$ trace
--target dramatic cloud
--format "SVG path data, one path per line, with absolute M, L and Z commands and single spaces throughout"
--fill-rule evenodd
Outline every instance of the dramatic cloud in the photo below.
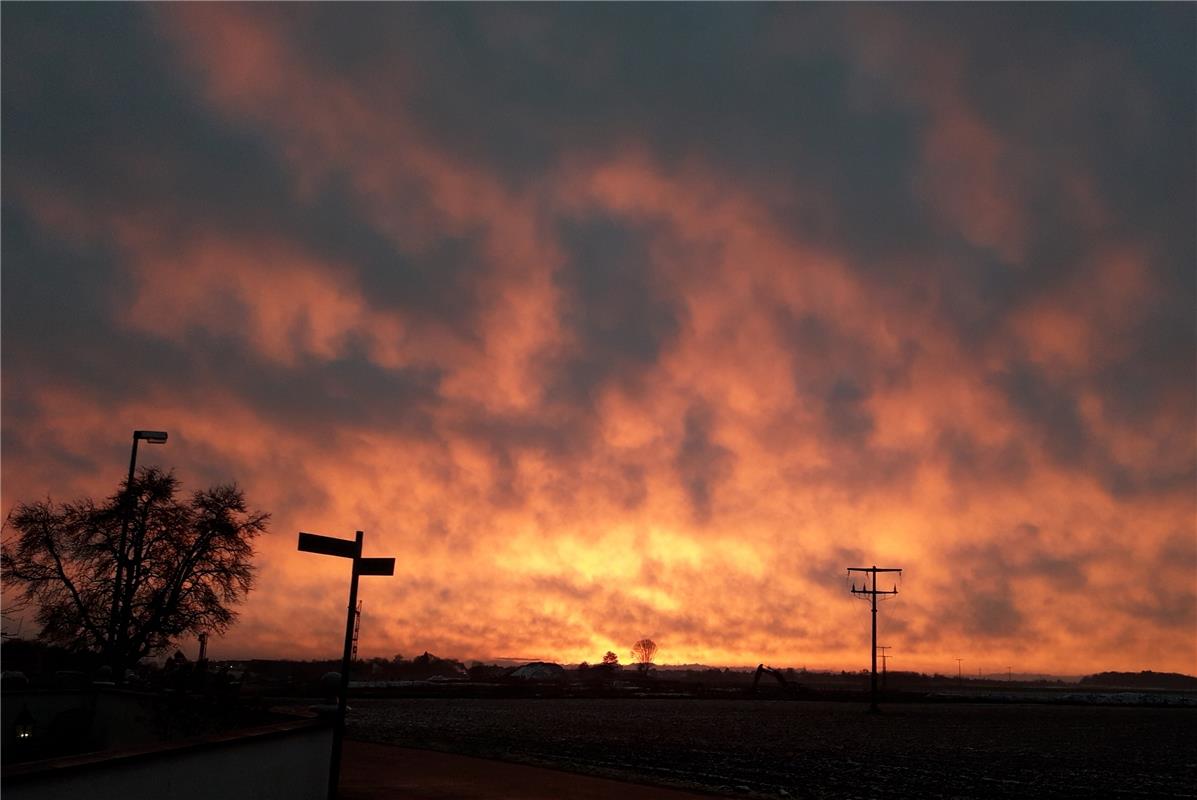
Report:
M 662 661 L 855 667 L 868 661 L 868 615 L 846 590 L 844 568 L 874 564 L 907 569 L 880 622 L 895 667 L 949 671 L 957 654 L 992 670 L 1197 669 L 1197 341 L 1195 335 L 1197 60 L 1192 6 L 526 6 L 187 4 L 5 7 L 3 38 L 3 502 L 109 493 L 120 478 L 131 429 L 166 428 L 170 444 L 142 452 L 143 462 L 173 466 L 187 487 L 234 479 L 274 518 L 259 553 L 260 583 L 215 655 L 315 657 L 336 651 L 345 589 L 344 565 L 295 551 L 295 531 L 365 532 L 368 553 L 397 555 L 397 577 L 365 584 L 362 652 L 592 660 L 651 635 Z

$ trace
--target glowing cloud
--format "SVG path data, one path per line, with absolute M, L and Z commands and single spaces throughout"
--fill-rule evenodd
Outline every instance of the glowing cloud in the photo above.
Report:
M 397 577 L 365 587 L 362 652 L 594 660 L 651 635 L 662 661 L 855 667 L 867 659 L 868 621 L 843 584 L 844 567 L 874 562 L 908 569 L 882 626 L 897 668 L 948 670 L 955 655 L 983 645 L 995 668 L 1087 672 L 1101 668 L 1197 670 L 1197 461 L 1194 324 L 1194 56 L 1191 7 L 926 7 L 514 7 L 177 5 L 6 9 L 4 33 L 3 501 L 109 492 L 119 479 L 129 429 L 167 428 L 170 445 L 146 456 L 175 467 L 186 486 L 236 479 L 273 520 L 258 557 L 260 583 L 216 655 L 314 657 L 335 651 L 345 582 L 337 564 L 294 552 L 294 531 L 365 532 L 369 554 L 398 556 Z

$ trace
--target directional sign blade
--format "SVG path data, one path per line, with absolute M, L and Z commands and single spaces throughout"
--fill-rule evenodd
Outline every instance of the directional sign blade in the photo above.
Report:
M 355 541 L 308 533 L 300 532 L 298 540 L 298 551 L 309 552 L 348 558 L 356 558 L 360 555 L 359 544 Z
M 393 576 L 395 567 L 395 558 L 359 558 L 356 562 L 356 570 L 359 575 L 368 576 Z

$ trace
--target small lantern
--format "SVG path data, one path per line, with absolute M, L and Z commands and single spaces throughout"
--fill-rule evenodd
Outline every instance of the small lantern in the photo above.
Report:
M 14 725 L 14 733 L 18 744 L 26 744 L 31 743 L 34 730 L 34 719 L 27 707 L 23 707 L 16 719 Z

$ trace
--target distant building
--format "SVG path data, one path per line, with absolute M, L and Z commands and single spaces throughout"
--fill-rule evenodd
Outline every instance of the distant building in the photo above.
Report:
M 563 681 L 566 677 L 566 671 L 562 666 L 555 663 L 541 662 L 532 662 L 514 669 L 507 676 L 518 680 L 535 681 Z

